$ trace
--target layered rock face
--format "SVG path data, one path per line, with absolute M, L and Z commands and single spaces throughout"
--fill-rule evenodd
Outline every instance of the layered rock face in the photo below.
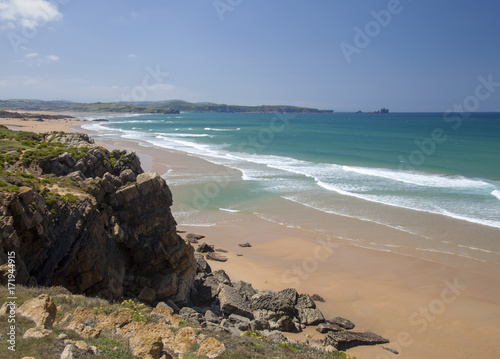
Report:
M 87 136 L 79 134 L 66 134 L 50 138 L 76 147 L 85 148 L 85 155 L 78 159 L 71 153 L 66 152 L 56 157 L 33 162 L 23 171 L 48 178 L 50 184 L 42 189 L 21 187 L 17 193 L 3 193 L 0 197 L 0 214 L 3 218 L 0 224 L 0 263 L 7 263 L 6 252 L 16 252 L 17 284 L 61 285 L 74 292 L 114 299 L 126 295 L 137 296 L 146 289 L 153 300 L 171 299 L 182 305 L 188 304 L 189 294 L 194 282 L 195 264 L 193 247 L 176 234 L 176 223 L 171 213 L 172 195 L 164 180 L 157 173 L 143 173 L 138 157 L 133 152 L 121 151 L 110 151 L 94 145 Z M 51 175 L 66 176 L 57 182 Z

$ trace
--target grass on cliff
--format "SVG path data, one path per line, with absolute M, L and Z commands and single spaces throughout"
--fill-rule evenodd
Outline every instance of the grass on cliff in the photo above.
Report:
M 69 183 L 68 180 L 61 182 L 59 178 L 53 178 L 49 177 L 39 178 L 25 172 L 25 168 L 30 165 L 33 161 L 42 161 L 54 158 L 66 152 L 71 153 L 78 160 L 85 156 L 90 149 L 86 147 L 71 147 L 56 141 L 52 141 L 52 137 L 45 141 L 42 135 L 30 132 L 8 130 L 5 126 L 0 125 L 0 192 L 18 192 L 20 186 L 34 187 L 41 190 L 47 186 L 55 184 L 59 182 L 61 186 L 70 187 L 75 187 L 75 183 Z M 49 200 L 53 200 L 74 203 L 76 199 L 74 196 L 55 196 L 49 192 Z
M 65 345 L 63 340 L 57 338 L 59 334 L 64 334 L 72 341 L 84 341 L 88 346 L 97 346 L 103 355 L 98 356 L 91 353 L 80 351 L 74 351 L 74 358 L 102 358 L 133 359 L 138 358 L 131 354 L 129 344 L 127 339 L 104 330 L 97 339 L 86 339 L 81 337 L 73 331 L 65 329 L 70 320 L 65 317 L 80 305 L 89 309 L 95 314 L 104 313 L 109 314 L 116 311 L 129 310 L 136 321 L 156 322 L 155 317 L 149 315 L 151 308 L 141 303 L 130 300 L 121 302 L 111 303 L 103 299 L 78 295 L 70 295 L 69 291 L 62 287 L 46 287 L 30 288 L 17 285 L 15 294 L 17 298 L 16 302 L 18 307 L 28 300 L 43 294 L 51 296 L 58 307 L 53 333 L 44 339 L 23 339 L 22 335 L 28 329 L 34 327 L 34 323 L 20 315 L 16 315 L 16 353 L 7 350 L 6 330 L 0 331 L 0 359 L 27 357 L 32 356 L 38 359 L 49 359 L 58 358 L 64 349 Z M 243 335 L 238 337 L 219 331 L 208 331 L 198 327 L 196 333 L 202 333 L 216 338 L 225 344 L 226 352 L 219 356 L 220 359 L 256 359 L 275 358 L 284 359 L 289 358 L 312 359 L 355 359 L 343 352 L 335 352 L 327 353 L 315 350 L 299 344 L 277 344 L 263 337 L 257 332 L 247 332 Z M 6 287 L 0 286 L 0 306 L 6 303 L 8 295 Z M 191 353 L 185 353 L 183 357 L 187 359 L 197 358 L 196 353 L 198 346 L 194 345 Z M 7 327 L 8 316 L 2 315 L 0 319 L 3 328 Z M 173 358 L 178 358 L 176 354 L 170 353 Z
M 59 142 L 50 140 L 51 138 L 47 141 L 43 141 L 44 137 L 37 133 L 21 131 L 15 131 L 11 130 L 0 124 L 0 166 L 3 166 L 4 163 L 13 164 L 21 159 L 23 165 L 30 165 L 34 160 L 41 161 L 56 157 L 66 152 L 72 153 L 77 160 L 83 157 L 89 150 L 87 147 L 71 147 Z
M 22 286 L 16 286 L 15 291 L 16 303 L 19 307 L 25 302 L 42 294 L 47 294 L 52 297 L 58 307 L 53 332 L 47 337 L 40 339 L 26 339 L 22 337 L 26 330 L 35 326 L 32 321 L 18 314 L 15 318 L 16 334 L 16 352 L 8 351 L 7 330 L 0 331 L 0 359 L 20 359 L 25 356 L 40 359 L 48 359 L 59 358 L 66 345 L 63 340 L 57 338 L 60 334 L 64 334 L 72 341 L 83 341 L 90 346 L 96 346 L 103 354 L 98 356 L 81 350 L 73 350 L 74 358 L 104 358 L 127 359 L 137 359 L 138 357 L 132 355 L 129 346 L 128 340 L 124 338 L 105 331 L 97 339 L 85 339 L 73 331 L 65 329 L 68 323 L 67 319 L 64 323 L 59 322 L 66 313 L 70 313 L 80 305 L 93 310 L 100 308 L 110 312 L 120 309 L 120 304 L 113 304 L 103 299 L 78 295 L 71 295 L 68 290 L 62 287 L 44 287 L 30 288 Z M 0 307 L 6 302 L 9 295 L 6 287 L 0 286 Z M 1 327 L 6 328 L 8 324 L 8 316 L 3 314 L 0 318 Z M 70 295 L 72 300 L 67 300 L 65 295 Z

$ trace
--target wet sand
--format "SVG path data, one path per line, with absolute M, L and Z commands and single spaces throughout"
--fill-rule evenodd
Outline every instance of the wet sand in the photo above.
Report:
M 340 238 L 324 233 L 320 235 L 305 228 L 292 228 L 265 220 L 248 213 L 211 212 L 208 216 L 209 224 L 201 213 L 199 224 L 194 217 L 187 223 L 179 222 L 184 205 L 192 209 L 189 203 L 176 203 L 176 186 L 172 186 L 174 197 L 174 215 L 178 220 L 178 229 L 206 235 L 205 242 L 229 250 L 227 263 L 209 262 L 213 269 L 225 269 L 232 279 L 251 282 L 258 290 L 294 287 L 300 292 L 322 295 L 327 302 L 317 304 L 326 316 L 342 316 L 351 319 L 359 331 L 372 331 L 391 340 L 390 346 L 401 353 L 397 356 L 377 346 L 352 348 L 348 353 L 361 358 L 468 358 L 473 357 L 494 358 L 497 354 L 500 337 L 500 267 L 497 262 L 481 261 L 438 253 L 422 253 L 421 257 L 371 249 L 350 244 Z M 144 161 L 145 170 L 154 170 L 175 182 L 178 173 L 209 177 L 222 171 L 230 174 L 231 170 L 176 151 L 141 146 L 137 142 L 125 140 L 99 140 L 109 147 L 134 149 Z M 348 224 L 362 231 L 368 242 L 380 239 L 380 230 L 386 230 L 375 224 L 349 219 Z M 310 330 L 290 336 L 301 341 L 308 334 L 315 338 L 321 338 L 322 334 Z M 238 243 L 251 242 L 252 248 L 240 248 Z
M 225 269 L 232 279 L 250 282 L 258 289 L 282 289 L 293 286 L 300 292 L 321 295 L 326 301 L 317 305 L 327 317 L 336 316 L 347 317 L 355 323 L 357 331 L 372 331 L 391 340 L 388 346 L 401 352 L 397 356 L 377 346 L 353 348 L 347 352 L 360 358 L 497 358 L 500 339 L 500 265 L 494 261 L 481 261 L 438 253 L 415 253 L 406 256 L 392 252 L 364 248 L 327 233 L 319 234 L 307 228 L 292 228 L 260 218 L 249 213 L 211 212 L 199 208 L 200 217 L 183 223 L 178 220 L 178 229 L 206 235 L 205 242 L 229 250 L 227 263 L 209 262 L 213 269 Z M 139 153 L 145 171 L 154 170 L 174 182 L 179 174 L 205 178 L 223 172 L 233 175 L 237 172 L 176 151 L 140 146 L 137 142 L 121 140 L 97 140 L 110 148 L 132 149 Z M 352 219 L 338 218 L 338 225 L 358 232 L 368 242 L 380 240 L 388 235 L 402 235 L 396 231 L 392 232 L 375 224 Z M 68 123 L 63 120 L 50 120 L 52 127 L 41 127 L 45 122 L 25 123 L 17 123 L 32 131 L 67 130 Z M 186 191 L 185 186 L 172 186 L 174 196 L 174 217 L 182 218 L 183 205 L 192 208 L 189 203 L 178 203 L 175 198 L 189 198 L 175 190 Z M 323 336 L 313 330 L 289 336 L 301 340 L 308 334 L 315 338 Z M 237 244 L 250 241 L 252 248 L 241 248 Z M 70 124 L 70 129 L 80 130 L 77 121 Z M 474 232 L 474 227 L 467 225 L 469 231 Z M 207 225 L 207 218 L 215 222 Z M 289 211 L 296 211 L 292 205 Z M 493 235 L 486 230 L 485 235 Z

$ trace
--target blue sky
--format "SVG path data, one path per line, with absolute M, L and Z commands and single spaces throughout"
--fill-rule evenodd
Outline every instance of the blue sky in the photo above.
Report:
M 481 76 L 500 82 L 500 20 L 500 0 L 383 0 L 357 1 L 345 0 L 79 0 L 0 0 L 0 99 L 18 98 L 59 99 L 89 102 L 98 101 L 182 99 L 195 102 L 204 101 L 242 105 L 283 104 L 305 106 L 341 111 L 372 110 L 385 106 L 394 111 L 443 111 L 473 95 Z M 494 85 L 489 97 L 479 102 L 477 111 L 500 111 L 500 87 Z

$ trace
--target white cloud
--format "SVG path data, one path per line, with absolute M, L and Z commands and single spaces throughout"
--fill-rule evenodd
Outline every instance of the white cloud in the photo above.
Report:
M 128 57 L 131 58 L 136 58 L 139 57 L 135 54 L 129 54 Z
M 49 64 L 60 60 L 60 57 L 52 54 L 43 56 L 35 52 L 28 52 L 24 57 L 24 58 L 19 60 L 18 62 L 28 64 L 26 65 L 33 66 L 40 66 Z
M 47 55 L 46 58 L 51 61 L 57 61 L 61 58 L 59 56 L 55 55 Z
M 9 28 L 24 27 L 31 29 L 41 26 L 53 21 L 58 21 L 62 19 L 62 15 L 54 4 L 46 0 L 2 0 L 0 3 L 0 21 L 6 23 L 5 27 Z

